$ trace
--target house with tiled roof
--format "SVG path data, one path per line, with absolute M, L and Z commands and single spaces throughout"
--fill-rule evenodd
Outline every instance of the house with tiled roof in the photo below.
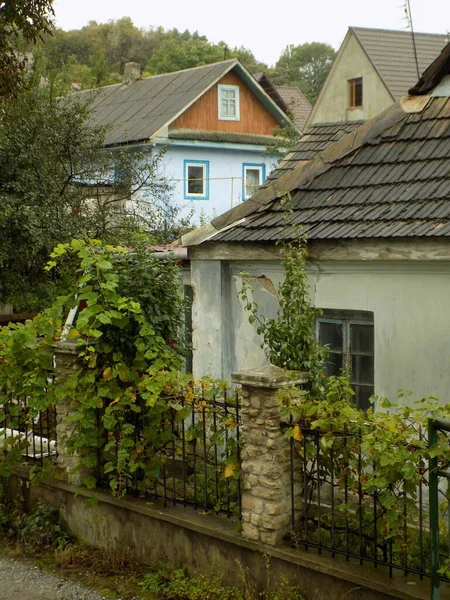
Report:
M 138 65 L 130 62 L 123 83 L 104 87 L 95 92 L 79 92 L 75 97 L 89 99 L 91 108 L 91 122 L 107 126 L 106 147 L 142 151 L 152 156 L 164 149 L 159 175 L 173 185 L 173 201 L 186 214 L 194 212 L 198 223 L 199 217 L 210 218 L 231 208 L 250 197 L 263 182 L 279 158 L 273 152 L 273 147 L 281 141 L 275 136 L 276 130 L 288 126 L 296 127 L 285 113 L 238 60 L 230 60 L 141 79 Z
M 279 168 L 270 175 L 276 178 L 298 160 L 309 160 L 361 123 L 375 116 L 400 99 L 416 81 L 419 75 L 436 57 L 450 39 L 447 35 L 424 33 L 415 33 L 414 38 L 410 31 L 399 31 L 353 27 L 349 29 L 306 125 L 302 130 L 305 134 L 286 156 Z
M 313 107 L 300 90 L 299 88 L 293 86 L 279 85 L 274 85 L 270 80 L 265 73 L 259 73 L 254 75 L 255 78 L 262 87 L 284 112 L 289 115 L 300 132 L 304 131 L 307 122 L 311 114 Z
M 238 295 L 242 273 L 247 273 L 253 285 L 253 298 L 263 315 L 274 316 L 277 309 L 277 287 L 283 277 L 278 242 L 295 239 L 301 226 L 308 237 L 310 294 L 314 305 L 324 312 L 317 322 L 317 339 L 330 346 L 327 373 L 338 372 L 342 367 L 349 368 L 357 405 L 365 409 L 372 394 L 385 395 L 395 401 L 399 389 L 409 389 L 417 399 L 431 392 L 446 402 L 450 385 L 449 351 L 450 321 L 447 316 L 450 293 L 450 47 L 449 43 L 409 93 L 375 117 L 354 129 L 306 163 L 301 161 L 257 192 L 252 199 L 182 239 L 189 251 L 193 289 L 194 372 L 228 378 L 232 371 L 260 367 L 266 359 L 259 338 Z M 290 213 L 287 218 L 284 201 L 288 196 Z

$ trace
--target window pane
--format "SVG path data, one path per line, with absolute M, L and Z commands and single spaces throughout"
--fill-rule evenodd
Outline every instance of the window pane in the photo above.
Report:
M 355 395 L 354 397 L 354 401 L 357 407 L 363 410 L 367 410 L 371 405 L 369 398 L 374 394 L 374 390 L 373 386 L 354 386 Z
M 319 340 L 322 345 L 329 345 L 332 350 L 343 350 L 343 327 L 341 323 L 320 322 L 319 327 Z
M 351 352 L 357 352 L 374 353 L 374 330 L 373 325 L 352 324 L 350 325 L 351 347 Z
M 355 81 L 355 106 L 362 106 L 363 102 L 363 91 L 362 78 L 360 78 Z
M 252 196 L 256 191 L 259 187 L 261 183 L 260 178 L 261 173 L 260 169 L 256 169 L 246 168 L 245 171 L 245 197 L 248 198 Z
M 203 195 L 204 193 L 204 180 L 203 182 L 204 174 L 204 170 L 203 166 L 188 166 L 188 194 Z
M 236 116 L 236 102 L 234 99 L 230 99 L 229 101 L 228 99 L 228 116 Z
M 373 384 L 374 378 L 374 360 L 373 356 L 358 356 L 352 355 L 352 383 L 360 383 Z
M 343 355 L 335 353 L 330 353 L 326 360 L 325 367 L 325 373 L 327 377 L 339 374 L 343 366 Z
M 228 116 L 228 102 L 226 99 L 222 99 L 221 104 L 221 112 L 222 116 Z

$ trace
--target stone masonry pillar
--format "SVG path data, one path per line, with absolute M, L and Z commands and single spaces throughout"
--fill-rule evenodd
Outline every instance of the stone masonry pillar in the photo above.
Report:
M 284 536 L 290 532 L 291 520 L 291 500 L 290 445 L 280 427 L 280 406 L 276 394 L 281 387 L 307 384 L 309 374 L 301 372 L 289 372 L 277 367 L 270 365 L 259 369 L 232 373 L 232 382 L 242 385 L 242 403 L 241 412 L 243 445 L 241 453 L 242 527 L 242 537 L 274 546 L 281 544 Z
M 84 476 L 88 474 L 85 469 L 80 469 L 80 456 L 75 453 L 68 453 L 66 446 L 67 441 L 74 433 L 75 423 L 67 423 L 67 418 L 73 411 L 72 402 L 72 398 L 66 398 L 60 401 L 56 407 L 56 426 L 57 448 L 58 455 L 57 460 L 57 478 L 75 485 L 80 485 Z M 76 340 L 68 340 L 59 342 L 54 345 L 55 369 L 55 385 L 58 385 L 58 380 L 62 380 L 72 373 L 80 368 L 78 356 L 78 348 Z

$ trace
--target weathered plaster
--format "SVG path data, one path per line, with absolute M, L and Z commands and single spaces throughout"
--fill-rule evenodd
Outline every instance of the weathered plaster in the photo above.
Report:
M 308 124 L 314 123 L 365 120 L 370 119 L 392 104 L 394 100 L 355 36 L 353 33 L 349 32 L 341 51 L 329 76 L 326 86 L 315 107 Z M 347 80 L 363 77 L 363 104 L 362 108 L 348 109 L 348 87 Z
M 431 392 L 446 401 L 450 384 L 450 371 L 448 367 L 448 341 L 450 337 L 450 321 L 446 318 L 450 293 L 450 260 L 432 253 L 440 246 L 436 243 L 433 251 L 428 248 L 427 255 L 433 255 L 433 260 L 419 260 L 422 251 L 411 246 L 408 250 L 409 255 L 417 254 L 414 260 L 338 260 L 316 261 L 309 263 L 308 268 L 312 300 L 317 307 L 369 311 L 374 312 L 375 334 L 375 392 L 395 400 L 400 389 L 410 389 L 417 399 Z M 220 319 L 216 307 L 203 305 L 205 311 L 213 311 L 216 348 L 220 346 L 218 336 L 228 348 L 226 358 L 217 370 L 227 379 L 232 371 L 259 367 L 266 359 L 256 328 L 248 323 L 248 313 L 238 296 L 240 273 L 247 272 L 255 284 L 252 299 L 257 303 L 262 314 L 270 317 L 276 315 L 277 301 L 274 292 L 284 276 L 280 261 L 235 261 L 228 262 L 230 283 L 228 293 L 229 318 L 219 326 L 214 319 Z M 205 340 L 210 334 L 208 327 L 211 320 L 201 318 L 198 312 L 196 325 Z M 198 356 L 196 374 L 210 372 L 202 367 L 209 366 L 211 359 Z M 212 265 L 211 261 L 192 261 L 193 265 Z M 203 279 L 199 269 L 196 278 Z

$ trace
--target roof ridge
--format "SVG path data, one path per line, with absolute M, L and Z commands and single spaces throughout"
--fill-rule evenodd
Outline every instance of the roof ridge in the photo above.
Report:
M 183 73 L 195 70 L 199 70 L 208 67 L 216 66 L 220 64 L 239 63 L 239 59 L 235 58 L 236 59 L 228 59 L 224 61 L 217 61 L 215 62 L 188 68 L 184 69 L 180 69 L 175 71 L 171 71 L 166 73 L 162 73 L 143 78 L 140 80 L 145 80 L 152 79 L 169 75 L 173 75 L 179 73 Z
M 371 31 L 373 32 L 376 31 L 387 33 L 406 34 L 411 35 L 411 31 L 404 29 L 397 30 L 393 29 L 375 28 L 363 27 L 355 26 L 351 26 L 348 28 L 354 31 L 356 30 Z M 449 33 L 440 33 L 422 32 L 418 32 L 414 31 L 414 35 L 437 36 L 446 38 L 450 38 Z

